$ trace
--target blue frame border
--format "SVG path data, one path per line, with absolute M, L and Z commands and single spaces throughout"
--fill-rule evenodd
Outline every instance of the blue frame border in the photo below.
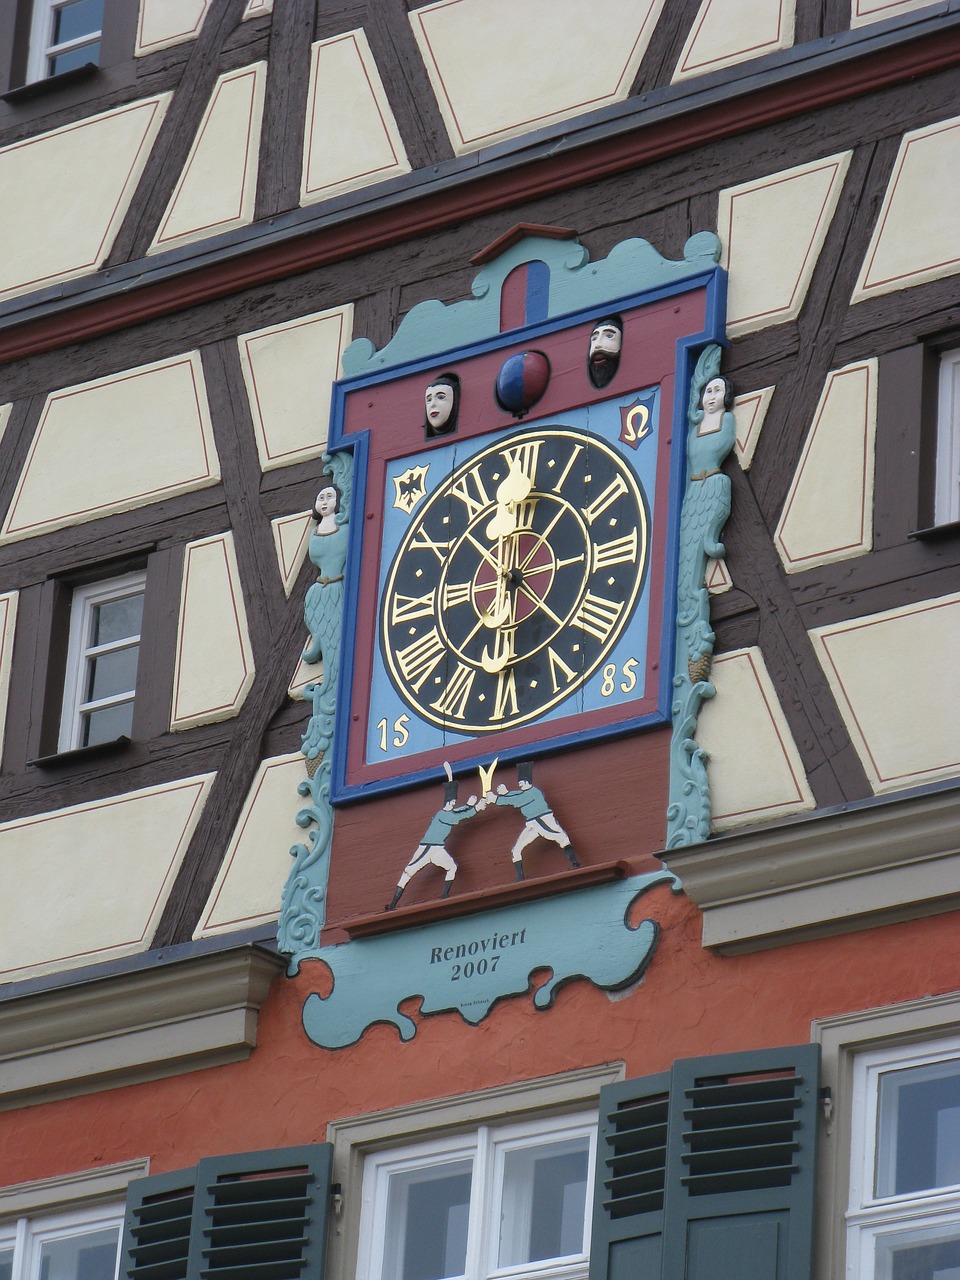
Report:
M 687 401 L 692 374 L 699 353 L 710 343 L 725 344 L 726 272 L 716 266 L 671 283 L 618 296 L 460 346 L 455 346 L 384 368 L 339 379 L 333 386 L 328 452 L 351 450 L 354 455 L 354 477 L 340 663 L 337 694 L 337 729 L 334 736 L 330 801 L 335 807 L 436 780 L 441 772 L 433 766 L 358 785 L 347 784 L 346 773 L 355 668 L 354 637 L 357 629 L 370 432 L 343 435 L 344 412 L 347 396 L 361 389 L 436 368 L 440 363 L 471 358 L 541 337 L 594 319 L 600 305 L 612 311 L 631 310 L 703 288 L 706 294 L 704 329 L 677 340 L 674 401 L 671 422 L 668 541 L 664 554 L 664 609 L 661 633 L 661 656 L 656 712 L 578 733 L 568 733 L 508 749 L 499 755 L 504 763 L 520 758 L 552 754 L 574 744 L 616 737 L 671 720 L 671 699 L 674 674 L 680 512 L 686 484 Z M 479 764 L 489 762 L 489 752 L 480 752 L 456 763 L 455 775 L 475 772 Z

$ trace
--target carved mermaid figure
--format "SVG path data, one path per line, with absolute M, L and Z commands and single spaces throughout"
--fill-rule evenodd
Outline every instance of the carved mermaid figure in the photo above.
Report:
M 323 920 L 328 857 L 333 829 L 333 812 L 329 802 L 331 767 L 329 754 L 334 732 L 344 589 L 344 575 L 349 539 L 348 514 L 352 459 L 348 452 L 324 456 L 330 479 L 318 493 L 313 514 L 318 523 L 310 537 L 308 555 L 319 574 L 307 590 L 303 616 L 311 637 L 302 654 L 305 663 L 323 663 L 323 679 L 307 684 L 303 695 L 312 704 L 312 712 L 302 739 L 301 751 L 305 760 L 307 777 L 298 787 L 299 794 L 310 801 L 296 816 L 297 825 L 308 830 L 309 845 L 293 845 L 294 867 L 284 889 L 277 940 L 281 951 L 297 955 L 317 945 Z
M 735 443 L 736 425 L 731 409 L 733 394 L 729 380 L 719 374 L 720 347 L 712 345 L 703 350 L 692 379 L 688 420 L 687 453 L 688 479 L 681 515 L 677 607 L 677 651 L 674 683 L 671 781 L 667 848 L 685 846 L 708 838 L 710 827 L 710 799 L 705 754 L 694 737 L 701 703 L 716 692 L 709 679 L 715 636 L 710 623 L 710 599 L 705 580 L 708 559 L 723 559 L 726 550 L 719 538 L 731 506 L 731 482 L 719 468 Z

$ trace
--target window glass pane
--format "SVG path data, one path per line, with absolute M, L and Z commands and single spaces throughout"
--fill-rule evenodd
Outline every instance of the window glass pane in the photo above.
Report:
M 0 1247 L 0 1280 L 11 1280 L 12 1273 L 13 1251 L 13 1247 Z
M 880 1079 L 879 1104 L 880 1128 L 877 1154 L 876 1195 L 883 1196 L 906 1194 L 922 1190 L 960 1184 L 960 1062 L 950 1061 L 884 1073 Z
M 460 1160 L 443 1165 L 395 1173 L 390 1177 L 382 1280 L 444 1280 L 464 1274 L 466 1263 L 467 1231 L 472 1173 L 472 1161 Z
M 589 1140 L 583 1137 L 510 1150 L 505 1153 L 499 1260 L 499 1266 L 513 1266 L 550 1258 L 583 1253 L 589 1149 Z
M 86 685 L 85 700 L 92 701 L 124 693 L 133 693 L 135 689 L 139 650 L 138 644 L 127 648 L 108 652 L 88 660 L 88 679 Z
M 928 1229 L 893 1233 L 878 1237 L 875 1274 L 878 1280 L 960 1280 L 960 1232 L 955 1228 L 940 1227 Z
M 140 635 L 140 631 L 143 607 L 143 592 L 134 594 L 94 606 L 90 642 L 93 645 L 106 644 Z
M 64 43 L 100 31 L 102 27 L 103 0 L 72 0 L 55 11 L 53 44 Z
M 42 1246 L 40 1256 L 40 1280 L 114 1280 L 119 1233 L 116 1227 L 77 1236 L 47 1240 Z
M 99 40 L 72 49 L 53 58 L 48 59 L 49 65 L 48 74 L 52 76 L 65 72 L 90 63 L 99 64 Z
M 116 740 L 119 736 L 129 736 L 132 728 L 133 701 L 81 715 L 82 729 L 80 745 L 85 746 Z

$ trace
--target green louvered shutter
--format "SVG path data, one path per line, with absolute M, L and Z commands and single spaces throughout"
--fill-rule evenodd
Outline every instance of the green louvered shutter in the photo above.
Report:
M 332 1148 L 328 1143 L 204 1159 L 196 1168 L 132 1182 L 128 1195 L 120 1275 L 121 1280 L 322 1280 L 330 1194 Z
M 656 1280 L 660 1275 L 668 1122 L 670 1073 L 616 1083 L 601 1089 L 596 1179 L 591 1247 L 590 1280 Z
M 195 1190 L 195 1168 L 136 1180 L 128 1188 L 119 1271 L 120 1280 L 187 1280 L 189 1247 Z
M 808 1280 L 811 1274 L 818 1110 L 819 1045 L 807 1045 L 677 1061 L 673 1069 L 662 1280 L 780 1280 Z
M 811 1280 L 818 1098 L 819 1046 L 805 1046 L 678 1060 L 670 1073 L 620 1083 L 601 1090 L 597 1173 L 590 1280 L 799 1280 Z

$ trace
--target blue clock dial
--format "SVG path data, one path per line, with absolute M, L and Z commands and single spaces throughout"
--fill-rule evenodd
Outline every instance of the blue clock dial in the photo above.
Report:
M 630 621 L 643 586 L 649 563 L 650 523 L 648 503 L 638 478 L 613 446 L 597 435 L 574 427 L 552 426 L 523 429 L 482 448 L 450 473 L 416 509 L 389 568 L 381 597 L 379 635 L 384 665 L 396 693 L 416 716 L 439 728 L 466 735 L 494 733 L 531 722 L 575 694 L 610 653 Z

